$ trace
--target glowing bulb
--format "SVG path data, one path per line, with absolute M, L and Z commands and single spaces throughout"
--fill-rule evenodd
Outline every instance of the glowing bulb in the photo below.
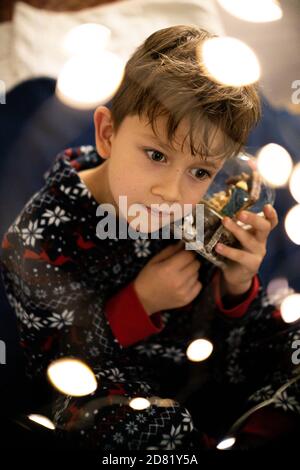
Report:
M 222 450 L 228 449 L 232 447 L 235 444 L 236 440 L 234 437 L 230 437 L 223 440 L 217 445 L 217 449 Z
M 229 86 L 243 86 L 257 81 L 260 76 L 260 66 L 257 57 L 250 47 L 241 41 L 237 39 L 229 37 L 219 37 L 206 40 L 202 47 L 202 58 L 203 64 L 209 74 L 217 81 Z
M 109 29 L 103 25 L 91 23 L 85 23 L 87 24 L 82 24 L 71 29 L 66 35 L 63 42 L 63 48 L 68 55 L 89 54 L 96 54 L 102 49 L 106 48 L 111 35 L 111 33 Z
M 270 302 L 271 303 L 276 306 L 280 306 L 283 300 L 289 295 L 295 291 L 290 287 L 289 286 L 288 280 L 285 278 L 273 278 L 269 283 L 267 287 L 267 295 Z
M 280 307 L 282 319 L 287 323 L 292 323 L 300 319 L 300 294 L 295 293 L 288 296 L 284 299 Z
M 240 19 L 251 22 L 269 22 L 278 20 L 282 18 L 282 10 L 279 4 L 276 0 L 218 0 L 219 4 L 228 12 L 234 16 Z
M 195 362 L 199 362 L 207 359 L 211 354 L 213 350 L 213 346 L 211 342 L 205 339 L 197 339 L 199 340 L 195 340 L 188 346 L 186 354 L 189 360 Z
M 290 179 L 289 186 L 291 193 L 295 200 L 300 203 L 300 163 L 298 163 L 294 168 Z
M 277 144 L 271 143 L 264 146 L 259 152 L 257 156 L 257 167 L 259 172 L 262 176 L 271 186 L 276 187 L 284 186 L 287 182 L 289 178 L 290 174 L 292 170 L 293 164 L 292 160 L 288 152 L 281 146 Z
M 53 422 L 46 417 L 42 415 L 36 414 L 30 414 L 29 416 L 28 414 L 28 419 L 47 428 L 54 431 L 55 427 L 53 423 Z
M 151 405 L 150 401 L 146 399 L 141 397 L 138 397 L 131 400 L 130 399 L 129 406 L 132 408 L 136 410 L 143 410 L 147 408 Z
M 84 363 L 78 359 L 70 358 L 62 358 L 52 362 L 47 370 L 48 377 L 53 386 L 57 388 L 61 392 L 67 395 L 76 396 L 84 396 L 90 394 L 96 390 L 97 386 L 97 380 L 92 370 Z
M 299 228 L 300 216 L 300 204 L 298 204 L 289 210 L 285 218 L 285 228 L 286 232 L 289 237 L 295 244 L 300 245 L 300 232 Z
M 101 51 L 96 57 L 86 56 L 76 56 L 71 58 L 63 67 L 57 80 L 56 93 L 60 100 L 70 106 L 83 109 L 87 109 L 92 108 L 98 105 L 107 103 L 115 93 L 122 79 L 124 71 L 124 62 L 116 55 L 107 51 Z

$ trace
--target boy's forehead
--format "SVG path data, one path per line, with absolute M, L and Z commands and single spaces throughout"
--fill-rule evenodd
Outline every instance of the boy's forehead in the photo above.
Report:
M 137 116 L 136 121 L 135 133 L 144 138 L 148 138 L 155 142 L 159 143 L 164 147 L 175 150 L 179 153 L 183 151 L 185 154 L 189 155 L 194 159 L 190 154 L 190 140 L 189 136 L 190 130 L 190 124 L 188 119 L 184 118 L 181 120 L 171 141 L 168 139 L 167 130 L 167 116 L 160 116 L 155 119 L 154 126 L 155 131 L 154 133 L 151 124 L 147 118 L 143 116 L 140 120 Z M 205 155 L 208 157 L 218 156 L 222 147 L 224 140 L 223 132 L 220 129 L 216 130 L 211 127 L 211 138 L 209 138 L 210 143 L 209 148 L 209 155 Z M 202 148 L 202 133 L 200 128 L 199 131 L 199 137 L 195 136 L 195 140 L 194 144 L 195 148 Z M 220 159 L 220 162 L 215 164 L 217 166 L 224 161 Z

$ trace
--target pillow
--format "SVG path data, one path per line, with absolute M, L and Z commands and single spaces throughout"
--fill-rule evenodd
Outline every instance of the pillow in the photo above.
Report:
M 11 22 L 5 22 L 0 24 L 0 35 L 1 39 L 0 44 L 0 79 L 5 85 L 6 91 L 8 91 L 15 83 L 17 81 L 11 58 L 12 54 L 11 53 L 12 38 L 13 30 Z M 2 92 L 2 86 L 1 89 Z
M 214 1 L 200 0 L 124 0 L 109 4 L 85 9 L 75 12 L 54 12 L 38 9 L 21 2 L 16 3 L 13 19 L 13 49 L 14 65 L 18 81 L 35 76 L 48 76 L 56 78 L 67 57 L 62 47 L 64 36 L 74 27 L 83 23 L 97 23 L 102 24 L 111 30 L 111 38 L 108 49 L 118 54 L 126 61 L 140 43 L 156 30 L 176 24 L 194 24 L 199 25 L 218 34 L 224 34 Z
M 0 60 L 10 55 L 10 47 L 12 40 L 12 23 L 10 22 L 2 22 L 4 23 L 0 23 L 0 35 L 1 39 L 0 44 Z

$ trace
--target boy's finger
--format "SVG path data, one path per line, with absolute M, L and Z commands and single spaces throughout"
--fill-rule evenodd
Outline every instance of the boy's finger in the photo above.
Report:
M 266 218 L 259 215 L 258 214 L 247 211 L 243 211 L 239 214 L 238 219 L 240 220 L 244 223 L 251 225 L 255 231 L 255 236 L 258 241 L 261 242 L 265 241 L 269 234 L 272 229 L 271 222 L 267 219 Z
M 195 262 L 196 256 L 196 252 L 193 250 L 182 250 L 176 253 L 175 253 L 169 261 L 169 266 L 171 270 L 176 271 L 181 271 L 185 268 Z M 199 261 L 200 265 L 202 264 Z
M 247 268 L 254 272 L 258 269 L 259 265 L 257 256 L 252 253 L 225 245 L 221 243 L 217 243 L 216 247 L 216 251 L 221 254 L 225 257 L 241 265 L 247 266 Z
M 160 262 L 165 260 L 172 256 L 176 253 L 183 249 L 185 245 L 183 241 L 181 239 L 179 242 L 168 246 L 162 250 L 152 258 L 151 259 L 149 263 L 154 262 Z
M 261 252 L 261 244 L 257 240 L 255 236 L 250 231 L 245 229 L 238 225 L 235 221 L 228 217 L 224 217 L 222 222 L 226 229 L 230 231 L 241 244 L 245 250 L 250 252 L 257 253 Z
M 278 224 L 278 216 L 276 211 L 272 206 L 271 204 L 266 204 L 263 209 L 265 217 L 270 221 L 272 229 L 276 227 Z

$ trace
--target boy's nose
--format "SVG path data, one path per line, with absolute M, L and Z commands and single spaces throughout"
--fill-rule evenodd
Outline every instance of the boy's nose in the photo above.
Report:
M 162 181 L 158 184 L 154 185 L 152 189 L 152 194 L 156 195 L 154 196 L 159 196 L 162 200 L 162 201 L 170 204 L 175 203 L 179 203 L 181 199 L 180 193 L 179 182 L 178 180 L 175 179 L 171 180 L 166 181 L 166 180 Z

